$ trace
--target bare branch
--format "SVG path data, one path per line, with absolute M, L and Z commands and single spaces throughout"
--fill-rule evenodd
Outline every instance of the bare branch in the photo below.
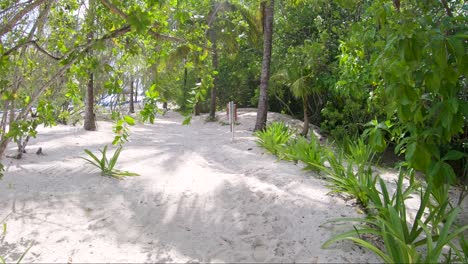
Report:
M 64 58 L 64 56 L 58 57 L 53 55 L 40 46 L 37 42 L 37 40 L 30 40 L 25 42 L 24 42 L 6 51 L 3 55 L 3 56 L 7 56 L 24 46 L 31 45 L 35 46 L 37 50 L 43 53 L 49 57 L 55 60 L 60 60 Z
M 111 3 L 107 0 L 100 0 L 101 3 L 106 7 L 113 13 L 118 15 L 126 20 L 128 20 L 128 15 L 126 14 L 116 6 Z
M 17 14 L 8 22 L 0 28 L 0 37 L 1 37 L 8 32 L 11 31 L 18 22 L 20 20 L 27 14 L 34 9 L 45 2 L 47 0 L 37 0 L 24 8 Z

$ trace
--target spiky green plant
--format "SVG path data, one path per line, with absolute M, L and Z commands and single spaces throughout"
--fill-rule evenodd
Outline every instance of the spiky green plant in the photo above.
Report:
M 293 140 L 288 143 L 284 153 L 284 157 L 288 160 L 299 161 L 303 162 L 307 166 L 303 169 L 315 171 L 321 171 L 320 166 L 322 166 L 325 159 L 324 152 L 318 141 L 314 135 L 311 135 L 310 141 L 309 141 L 303 137 L 299 137 Z
M 4 174 L 3 174 L 5 170 L 4 166 L 1 162 L 0 164 L 0 181 L 2 179 Z
M 343 141 L 343 148 L 345 152 L 345 155 L 348 160 L 351 160 L 357 164 L 361 164 L 364 165 L 369 163 L 373 159 L 375 152 L 370 144 L 366 144 L 362 137 L 354 138 L 346 137 Z
M 266 149 L 266 150 L 274 155 L 280 156 L 286 146 L 287 142 L 289 141 L 292 136 L 292 134 L 288 127 L 282 122 L 273 122 L 267 126 L 265 130 L 255 132 L 255 135 L 259 138 L 255 141 L 258 145 Z
M 116 178 L 121 179 L 126 176 L 139 176 L 139 174 L 126 171 L 123 171 L 115 169 L 115 166 L 122 150 L 122 146 L 119 146 L 114 153 L 112 157 L 109 160 L 106 155 L 107 149 L 107 144 L 102 150 L 98 150 L 101 152 L 102 156 L 100 159 L 89 150 L 87 149 L 84 150 L 86 154 L 87 154 L 93 159 L 82 158 L 87 161 L 94 166 L 100 169 L 102 176 L 108 176 Z
M 454 249 L 459 258 L 463 257 L 461 251 L 454 246 L 454 241 L 468 229 L 468 225 L 461 227 L 455 227 L 454 222 L 460 211 L 459 207 L 453 208 L 447 212 L 446 207 L 438 205 L 435 207 L 430 203 L 431 185 L 425 189 L 412 180 L 407 188 L 403 188 L 404 173 L 400 172 L 395 193 L 390 197 L 385 182 L 379 178 L 381 190 L 381 196 L 369 197 L 377 213 L 366 219 L 356 219 L 350 218 L 340 219 L 336 221 L 348 221 L 364 223 L 353 230 L 334 237 L 325 242 L 323 246 L 325 248 L 340 240 L 350 240 L 369 250 L 377 255 L 386 263 L 438 263 L 442 257 L 443 249 L 448 247 Z M 414 193 L 416 189 L 420 190 L 421 199 L 420 206 L 413 220 L 407 218 L 405 201 Z M 364 239 L 362 235 L 370 235 L 377 236 L 383 243 L 384 248 L 379 248 Z M 421 254 L 421 247 L 425 248 L 426 255 Z M 426 210 L 430 213 L 425 215 Z
M 17 261 L 16 262 L 17 264 L 21 263 L 21 262 L 33 245 L 34 244 L 30 244 L 26 249 L 21 255 Z M 3 240 L 5 237 L 7 230 L 7 224 L 5 223 L 3 223 L 2 233 L 0 236 L 0 241 L 3 242 Z M 2 256 L 0 256 L 0 262 L 1 264 L 5 264 L 7 263 L 4 257 Z

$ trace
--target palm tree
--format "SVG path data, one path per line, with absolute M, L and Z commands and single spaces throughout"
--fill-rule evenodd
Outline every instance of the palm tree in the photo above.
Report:
M 306 40 L 304 44 L 300 46 L 291 48 L 286 57 L 291 56 L 293 57 L 288 60 L 289 64 L 285 66 L 282 70 L 276 73 L 272 76 L 272 80 L 279 81 L 283 84 L 288 86 L 294 97 L 302 100 L 304 119 L 303 129 L 302 130 L 301 135 L 307 137 L 309 130 L 309 113 L 308 109 L 309 105 L 309 97 L 312 95 L 318 95 L 321 91 L 321 85 L 319 85 L 317 81 L 319 76 L 327 71 L 327 68 L 325 64 L 327 53 L 325 47 L 322 43 Z
M 260 82 L 260 90 L 258 103 L 257 116 L 256 122 L 254 130 L 262 130 L 266 127 L 267 115 L 267 108 L 268 88 L 270 76 L 270 70 L 272 47 L 273 24 L 274 14 L 274 0 L 271 0 L 262 2 L 263 15 L 263 22 L 264 30 L 263 34 L 264 38 L 263 49 L 263 55 L 262 68 Z
M 249 9 L 239 4 L 234 4 L 227 1 L 223 2 L 218 2 L 215 0 L 211 0 L 211 9 L 207 18 L 208 27 L 207 36 L 211 43 L 212 66 L 214 70 L 218 71 L 218 64 L 219 53 L 218 42 L 222 42 L 224 47 L 228 49 L 228 52 L 236 52 L 238 48 L 234 35 L 230 35 L 222 34 L 222 29 L 228 29 L 225 31 L 233 30 L 237 25 L 232 23 L 227 20 L 223 20 L 224 24 L 220 25 L 218 21 L 220 20 L 220 15 L 226 12 L 239 12 L 242 17 L 247 23 L 249 26 L 247 32 L 249 39 L 255 47 L 260 31 L 255 14 L 251 13 Z M 218 80 L 217 76 L 214 76 L 213 88 L 211 89 L 210 110 L 209 118 L 213 120 L 215 119 L 216 105 L 216 93 L 218 86 Z

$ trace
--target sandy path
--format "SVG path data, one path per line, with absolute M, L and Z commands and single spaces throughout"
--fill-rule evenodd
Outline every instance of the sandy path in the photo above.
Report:
M 83 147 L 94 151 L 113 140 L 110 123 L 99 122 L 99 132 L 85 132 L 80 128 L 62 126 L 41 130 L 39 136 L 30 143 L 31 153 L 41 145 L 46 155 L 27 154 L 23 160 L 7 160 L 7 172 L 0 184 L 0 220 L 5 219 L 8 232 L 0 247 L 0 255 L 6 255 L 7 260 L 15 260 L 30 242 L 33 246 L 23 262 L 356 262 L 379 261 L 374 256 L 349 243 L 340 243 L 325 251 L 319 247 L 326 239 L 351 227 L 325 224 L 329 220 L 345 216 L 358 216 L 355 209 L 345 204 L 343 200 L 327 195 L 326 183 L 313 177 L 292 163 L 279 161 L 256 146 L 251 131 L 255 117 L 254 112 L 240 112 L 240 124 L 234 144 L 230 141 L 229 128 L 218 123 L 204 123 L 201 118 L 195 118 L 190 126 L 181 126 L 182 117 L 175 113 L 159 118 L 154 125 L 138 125 L 134 128 L 117 167 L 138 173 L 142 176 L 121 181 L 100 176 L 98 171 L 78 157 L 84 156 Z

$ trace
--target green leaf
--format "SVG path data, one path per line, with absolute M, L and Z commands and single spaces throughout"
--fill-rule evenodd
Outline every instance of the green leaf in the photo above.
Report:
M 458 160 L 462 158 L 467 156 L 467 154 L 456 150 L 451 150 L 441 159 L 445 161 L 448 160 Z
M 32 248 L 33 244 L 31 242 L 31 246 L 30 244 L 24 253 L 23 253 L 17 261 L 17 262 L 15 263 L 20 264 L 23 259 L 31 248 Z
M 135 125 L 135 121 L 134 118 L 133 118 L 130 116 L 126 115 L 123 117 L 126 123 L 132 126 Z
M 95 164 L 100 164 L 100 160 L 90 151 L 87 149 L 83 150 L 92 158 L 93 158 L 93 160 L 97 163 Z M 93 163 L 92 161 L 89 162 Z M 86 158 L 85 160 L 87 160 Z M 100 167 L 99 165 L 98 167 Z
M 192 117 L 193 116 L 189 116 L 185 117 L 182 123 L 182 125 L 189 125 L 191 121 Z
M 412 143 L 411 143 L 407 146 L 406 155 L 406 159 L 411 163 L 412 167 L 416 169 L 421 171 L 425 171 L 429 167 L 431 160 L 431 155 L 428 149 L 423 144 L 415 142 Z
M 109 162 L 108 167 L 108 169 L 112 171 L 114 168 L 117 162 L 119 156 L 122 150 L 122 146 L 119 146 L 114 153 L 113 156 Z

